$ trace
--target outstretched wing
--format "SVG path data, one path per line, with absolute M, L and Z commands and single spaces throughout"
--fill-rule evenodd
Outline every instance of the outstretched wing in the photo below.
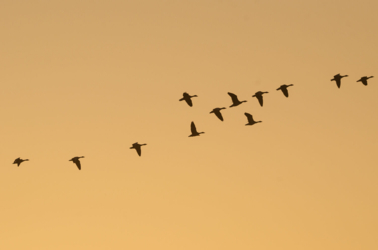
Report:
M 139 146 L 134 148 L 136 149 L 136 150 L 139 156 L 141 156 L 141 147 Z
M 186 97 L 188 98 L 185 98 L 186 103 L 191 107 L 192 107 L 193 103 L 192 105 L 192 101 L 190 97 Z
M 253 123 L 254 122 L 253 117 L 252 115 L 248 113 L 244 113 L 247 118 L 249 123 Z
M 223 120 L 223 118 L 221 113 L 220 110 L 216 110 L 214 113 L 222 122 Z
M 262 95 L 256 95 L 257 100 L 258 99 L 260 106 L 263 106 L 263 99 Z
M 235 94 L 228 92 L 228 94 L 231 98 L 233 103 L 238 103 L 239 102 L 238 98 Z
M 196 127 L 193 121 L 191 124 L 191 130 L 192 134 L 197 134 L 197 133 Z
M 340 88 L 341 84 L 341 79 L 340 78 L 336 78 L 335 80 L 338 88 Z
M 282 91 L 285 96 L 288 97 L 288 92 L 287 88 L 281 88 Z
M 73 161 L 77 166 L 80 171 L 81 169 L 81 164 L 79 160 L 80 159 L 74 159 Z

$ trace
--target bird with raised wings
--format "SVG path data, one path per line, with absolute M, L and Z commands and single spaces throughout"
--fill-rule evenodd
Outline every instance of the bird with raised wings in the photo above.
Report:
M 367 80 L 374 77 L 375 76 L 369 76 L 371 77 L 363 76 L 365 77 L 361 77 L 357 82 L 362 82 L 366 87 L 368 85 Z
M 283 94 L 287 97 L 289 96 L 288 90 L 286 89 L 290 86 L 293 86 L 293 84 L 286 85 L 284 84 L 280 86 L 277 90 L 281 90 Z
M 179 99 L 179 101 L 181 101 L 185 100 L 187 104 L 191 107 L 193 106 L 193 104 L 191 98 L 196 97 L 198 96 L 196 95 L 194 95 L 192 96 L 185 92 L 183 94 L 183 98 Z
M 29 159 L 21 159 L 20 157 L 16 159 L 15 159 L 13 163 L 13 164 L 17 164 L 19 166 L 22 162 L 27 161 L 29 161 Z
M 247 102 L 246 100 L 242 101 L 238 101 L 240 100 L 238 99 L 237 95 L 236 95 L 232 93 L 228 92 L 228 94 L 231 98 L 233 103 L 230 107 L 234 107 L 239 105 L 243 103 L 243 102 Z
M 223 121 L 223 117 L 220 111 L 220 110 L 225 109 L 227 108 L 223 107 L 221 108 L 214 108 L 210 113 L 210 114 L 213 113 L 222 121 Z
M 244 113 L 248 120 L 248 123 L 244 125 L 247 125 L 245 126 L 249 125 L 253 125 L 257 123 L 261 123 L 263 121 L 254 121 L 253 117 L 252 115 L 248 113 Z
M 196 126 L 195 126 L 194 122 L 191 122 L 191 133 L 193 134 L 189 135 L 189 137 L 200 136 L 198 135 L 205 133 L 203 132 L 197 132 Z
M 332 81 L 336 81 L 337 87 L 340 88 L 341 84 L 341 79 L 345 77 L 348 77 L 348 75 L 343 75 L 343 76 L 339 74 L 336 75 L 335 74 L 333 79 L 330 80 Z
M 81 169 L 81 164 L 79 159 L 82 158 L 84 158 L 84 156 L 80 156 L 82 157 L 75 157 L 69 160 L 69 161 L 73 161 L 73 164 L 74 162 L 80 171 Z
M 135 149 L 140 157 L 141 155 L 141 146 L 148 145 L 146 144 L 140 144 L 136 142 L 137 143 L 133 143 L 132 145 L 133 146 L 129 148 L 131 149 Z
M 256 97 L 258 99 L 260 106 L 263 106 L 263 97 L 262 95 L 266 93 L 267 93 L 269 92 L 265 92 L 259 91 L 255 93 L 256 94 L 251 97 Z

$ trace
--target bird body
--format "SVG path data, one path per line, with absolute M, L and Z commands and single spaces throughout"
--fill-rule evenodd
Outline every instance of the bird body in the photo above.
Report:
M 75 157 L 69 160 L 69 161 L 73 161 L 73 164 L 74 162 L 80 171 L 81 169 L 81 164 L 79 160 L 80 158 L 84 158 L 84 156 L 80 156 L 82 157 Z
M 227 108 L 224 107 L 222 108 L 215 108 L 209 113 L 213 113 L 222 121 L 223 121 L 223 117 L 220 111 L 220 110 L 225 109 Z
M 233 103 L 230 107 L 234 107 L 239 105 L 243 103 L 243 102 L 247 102 L 246 100 L 242 101 L 238 101 L 240 100 L 238 99 L 237 95 L 236 95 L 232 93 L 228 92 L 228 94 L 231 98 Z
M 341 79 L 344 77 L 348 77 L 348 75 L 345 75 L 343 76 L 339 74 L 336 75 L 335 74 L 333 79 L 330 80 L 332 81 L 336 81 L 337 87 L 340 88 L 341 84 Z
M 179 101 L 181 101 L 185 100 L 187 104 L 191 107 L 193 106 L 193 104 L 191 98 L 193 97 L 197 97 L 197 95 L 190 96 L 188 93 L 184 92 L 183 94 L 183 98 L 179 99 Z
M 247 125 L 245 126 L 249 125 L 253 125 L 257 123 L 261 123 L 263 121 L 254 121 L 253 117 L 252 115 L 248 113 L 244 113 L 248 120 L 248 123 L 244 125 Z
M 293 84 L 285 85 L 286 84 L 282 85 L 276 90 L 281 90 L 286 97 L 288 97 L 289 96 L 287 88 L 290 86 L 293 86 Z
M 205 133 L 203 132 L 197 132 L 196 127 L 194 123 L 195 122 L 191 122 L 191 133 L 193 134 L 189 135 L 189 137 L 200 136 L 198 135 Z
M 260 106 L 263 106 L 263 97 L 262 95 L 266 93 L 267 93 L 269 92 L 265 92 L 259 91 L 255 93 L 256 94 L 251 97 L 256 97 L 258 99 Z
M 13 163 L 13 164 L 17 164 L 19 166 L 22 162 L 27 161 L 29 161 L 29 159 L 21 159 L 20 157 L 16 159 L 15 159 Z
M 129 148 L 131 149 L 135 149 L 140 157 L 141 155 L 141 146 L 148 145 L 146 144 L 140 144 L 136 142 L 137 143 L 133 143 L 132 145 L 133 146 Z
M 373 76 L 369 76 L 371 77 L 363 76 L 365 77 L 361 77 L 357 82 L 362 82 L 366 87 L 368 85 L 367 80 L 371 78 L 373 78 Z

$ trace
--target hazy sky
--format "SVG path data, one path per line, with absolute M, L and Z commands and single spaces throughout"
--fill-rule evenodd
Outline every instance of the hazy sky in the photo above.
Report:
M 26 1 L 2 0 L 0 7 L 0 78 L 1 142 L 0 147 L 1 249 L 48 250 L 52 249 L 215 250 L 333 250 L 378 249 L 378 168 L 377 163 L 378 129 L 378 71 L 377 1 L 223 0 L 134 0 L 82 1 L 64 0 Z M 179 100 L 184 92 L 198 95 L 192 108 Z M 232 92 L 247 102 L 233 109 L 227 92 Z M 223 111 L 224 123 L 208 112 L 217 107 L 228 107 Z M 253 94 L 259 90 L 270 92 L 264 96 L 264 107 L 260 107 Z M 262 123 L 247 127 L 244 112 L 250 113 Z M 146 143 L 140 158 L 130 147 L 133 142 Z M 330 79 L 337 73 L 350 75 L 342 80 L 340 90 Z M 189 138 L 192 120 L 205 135 Z M 289 90 L 289 99 L 276 89 L 282 84 L 294 84 Z M 81 172 L 68 159 L 83 155 Z M 361 76 L 374 76 L 366 86 L 356 82 Z M 16 157 L 31 159 L 18 167 L 12 163 Z

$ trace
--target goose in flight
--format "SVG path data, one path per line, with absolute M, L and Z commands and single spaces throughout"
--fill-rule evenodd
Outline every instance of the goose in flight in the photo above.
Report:
M 187 104 L 191 107 L 193 106 L 193 104 L 191 98 L 193 97 L 197 97 L 197 95 L 190 96 L 188 93 L 184 92 L 183 94 L 183 98 L 179 99 L 179 101 L 181 101 L 185 100 Z
M 73 164 L 74 162 L 80 171 L 81 169 L 81 164 L 79 160 L 80 158 L 84 158 L 84 156 L 80 156 L 82 157 L 75 157 L 68 161 L 73 161 Z
M 288 97 L 289 96 L 287 88 L 290 86 L 293 86 L 293 84 L 285 85 L 286 84 L 282 85 L 276 90 L 281 90 L 286 97 Z
M 227 108 L 223 107 L 221 108 L 214 108 L 210 113 L 210 114 L 213 113 L 222 121 L 223 121 L 223 118 L 221 113 L 220 110 L 225 109 Z
M 263 99 L 262 95 L 266 93 L 267 93 L 269 92 L 265 92 L 259 91 L 255 93 L 256 94 L 251 97 L 256 97 L 258 99 L 260 106 L 263 106 Z
M 140 157 L 141 155 L 141 146 L 148 145 L 146 144 L 140 144 L 136 142 L 137 143 L 133 143 L 132 145 L 133 146 L 129 148 L 131 149 L 135 149 Z
M 348 75 L 345 75 L 343 76 L 339 74 L 335 75 L 333 79 L 330 80 L 332 81 L 336 81 L 337 87 L 340 88 L 341 84 L 341 79 L 344 77 L 348 77 Z
M 362 82 L 366 87 L 368 85 L 367 80 L 371 78 L 373 78 L 373 76 L 368 77 L 366 76 L 362 77 L 361 76 L 361 80 L 360 78 L 357 82 Z
M 239 101 L 237 95 L 236 95 L 232 93 L 228 92 L 228 94 L 231 98 L 233 103 L 230 107 L 234 107 L 239 105 L 243 103 L 243 102 L 247 102 L 246 100 L 242 101 Z
M 245 126 L 249 125 L 253 125 L 257 123 L 261 123 L 263 121 L 254 121 L 253 117 L 252 115 L 248 113 L 244 113 L 248 120 L 248 123 L 244 125 L 247 125 Z
M 22 162 L 27 161 L 29 161 L 29 159 L 20 159 L 20 157 L 16 159 L 15 159 L 13 163 L 13 164 L 17 164 L 19 166 Z
M 189 137 L 200 136 L 198 135 L 205 133 L 203 132 L 197 132 L 196 126 L 195 126 L 194 122 L 191 122 L 191 133 L 193 134 L 189 135 Z

